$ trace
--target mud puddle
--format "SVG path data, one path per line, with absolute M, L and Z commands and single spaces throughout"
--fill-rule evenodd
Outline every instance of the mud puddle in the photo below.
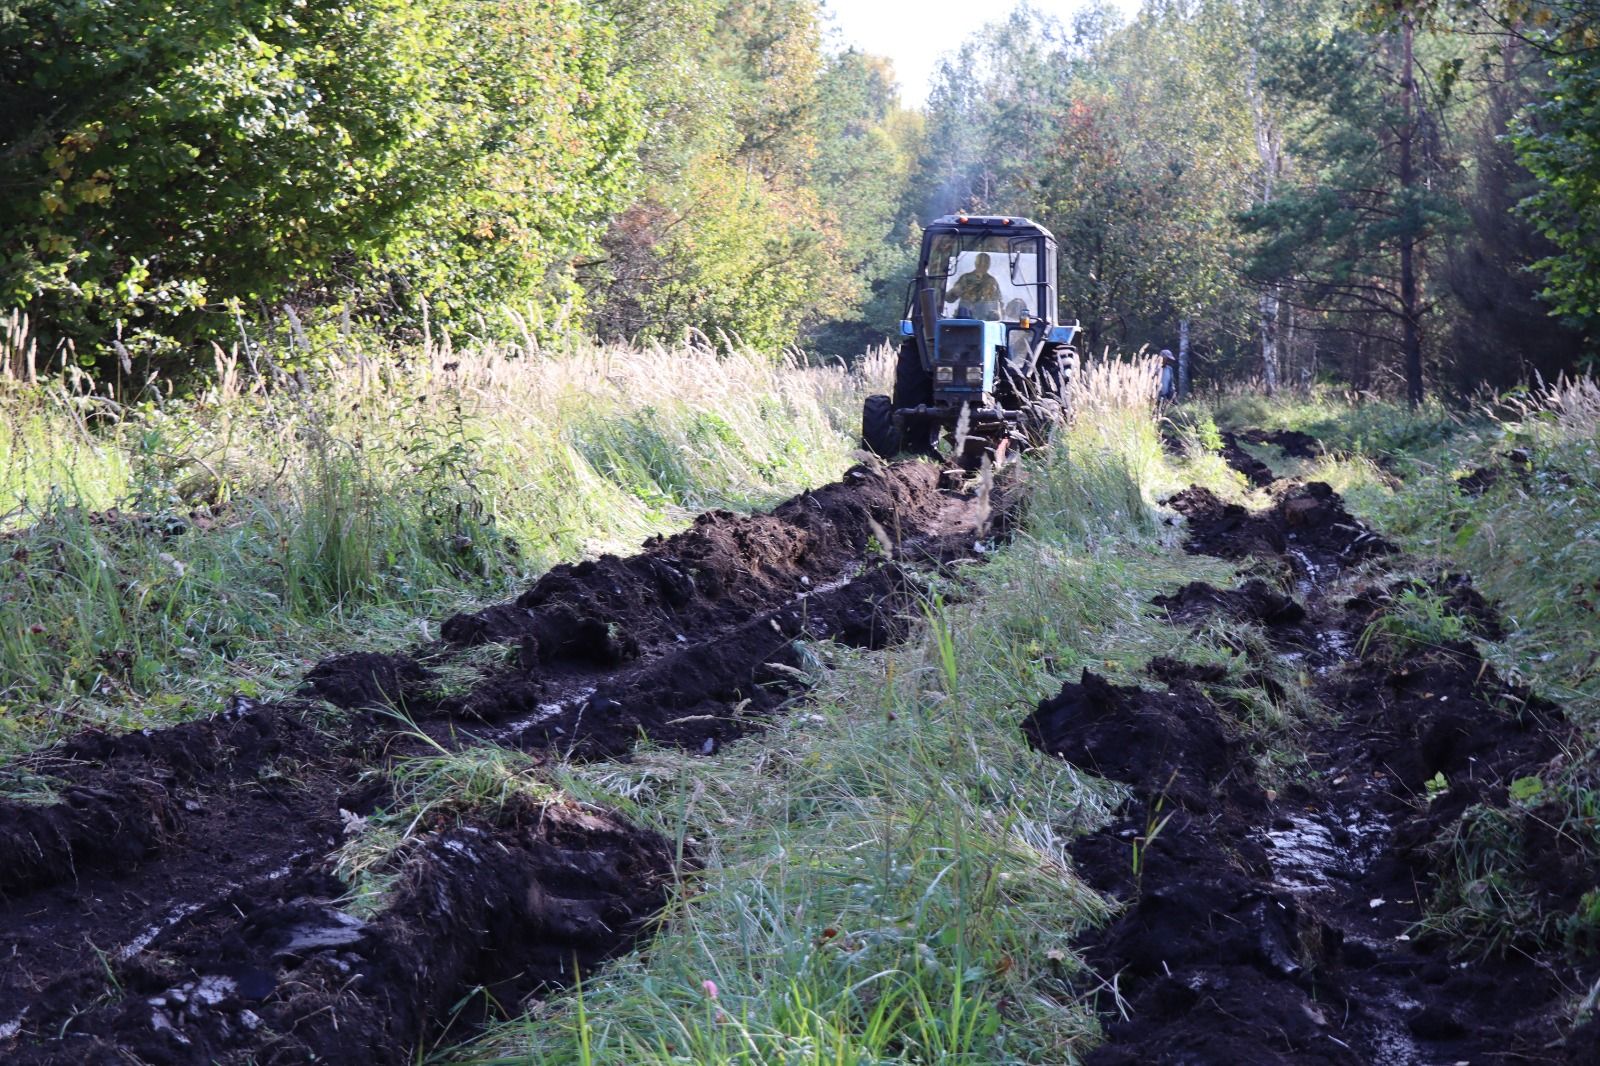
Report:
M 1036 748 L 1131 786 L 1133 797 L 1113 824 L 1076 842 L 1072 850 L 1080 876 L 1125 904 L 1112 923 L 1082 938 L 1081 949 L 1106 986 L 1098 995 L 1107 1040 L 1085 1058 L 1088 1063 L 1325 1063 L 1417 1066 L 1460 1063 L 1595 1062 L 1592 1034 L 1570 1032 L 1570 1008 L 1596 975 L 1576 972 L 1563 957 L 1524 946 L 1491 957 L 1454 957 L 1448 942 L 1418 926 L 1441 880 L 1436 843 L 1473 803 L 1505 804 L 1507 784 L 1558 759 L 1569 731 L 1555 707 L 1501 679 L 1470 644 L 1408 651 L 1374 637 L 1354 656 L 1368 623 L 1392 608 L 1407 586 L 1399 581 L 1351 590 L 1350 564 L 1390 556 L 1394 549 L 1352 516 L 1326 485 L 1278 483 L 1273 504 L 1254 513 L 1192 488 L 1171 501 L 1188 519 L 1189 551 L 1256 563 L 1277 578 L 1222 591 L 1197 582 L 1155 600 L 1174 625 L 1193 625 L 1214 614 L 1260 624 L 1280 652 L 1318 662 L 1311 689 L 1328 713 L 1306 725 L 1304 767 L 1272 791 L 1257 766 L 1261 747 L 1202 669 L 1160 661 L 1150 666 L 1163 688 L 1110 685 L 1090 674 L 1040 705 L 1022 727 Z M 1449 603 L 1480 627 L 1492 612 L 1458 576 Z
M 445 621 L 442 641 L 401 654 L 355 654 L 325 661 L 307 674 L 303 693 L 344 710 L 300 699 L 261 707 L 239 699 L 225 715 L 169 729 L 116 736 L 89 732 L 30 759 L 30 770 L 56 783 L 58 803 L 0 802 L 0 1059 L 26 1063 L 195 1063 L 408 1062 L 421 1045 L 480 1020 L 489 1002 L 513 1004 L 530 991 L 567 981 L 645 934 L 679 871 L 670 843 L 608 811 L 554 804 L 426 831 L 406 848 L 394 888 L 377 914 L 351 912 L 349 889 L 328 872 L 349 827 L 389 800 L 370 772 L 423 747 L 411 728 L 455 746 L 494 742 L 588 758 L 622 757 L 643 738 L 708 753 L 751 730 L 801 690 L 811 669 L 797 642 L 817 638 L 872 649 L 903 639 L 926 574 L 974 553 L 996 501 L 940 487 L 940 470 L 924 462 L 861 470 L 758 516 L 710 512 L 679 536 L 652 539 L 639 554 L 557 567 L 513 601 Z

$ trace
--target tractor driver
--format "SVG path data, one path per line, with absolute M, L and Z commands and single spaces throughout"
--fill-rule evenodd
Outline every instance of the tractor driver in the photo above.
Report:
M 947 292 L 946 301 L 957 303 L 956 317 L 989 320 L 998 320 L 1000 312 L 1001 292 L 997 280 L 988 272 L 991 260 L 987 253 L 979 253 L 974 260 L 974 269 L 960 276 Z

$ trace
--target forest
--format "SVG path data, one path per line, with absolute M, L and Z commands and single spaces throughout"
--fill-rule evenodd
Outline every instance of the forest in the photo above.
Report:
M 0 0 L 0 1061 L 9 1066 L 1440 1066 L 1600 1064 L 1600 9 L 1595 0 L 1170 0 L 998 5 L 929 33 L 938 1 L 883 5 L 935 47 L 926 92 L 900 41 L 850 38 L 848 8 L 815 0 Z
M 601 3 L 237 2 L 191 5 L 176 19 L 168 3 L 10 2 L 0 17 L 8 105 L 1 123 L 0 278 L 10 305 L 30 318 L 39 363 L 67 358 L 142 380 L 211 365 L 211 348 L 264 332 L 301 331 L 310 346 L 351 327 L 415 338 L 425 318 L 457 335 L 549 337 L 574 328 L 604 339 L 677 339 L 687 330 L 847 361 L 896 329 L 922 224 L 954 210 L 1027 214 L 1061 239 L 1061 300 L 1091 352 L 1177 347 L 1187 337 L 1186 370 L 1212 385 L 1258 377 L 1266 388 L 1331 380 L 1352 388 L 1462 394 L 1574 369 L 1595 354 L 1600 203 L 1594 146 L 1597 93 L 1595 10 L 1584 0 L 1150 2 L 1130 21 L 1091 6 L 1064 23 L 1025 6 L 951 38 L 925 105 L 902 99 L 888 61 L 831 40 L 826 13 L 812 0 L 605 0 Z

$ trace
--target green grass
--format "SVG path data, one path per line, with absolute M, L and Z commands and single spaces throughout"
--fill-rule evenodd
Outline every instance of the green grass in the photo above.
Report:
M 382 911 L 397 883 L 403 857 L 410 848 L 432 834 L 467 819 L 498 823 L 512 811 L 538 810 L 562 797 L 539 769 L 540 760 L 530 754 L 486 744 L 454 749 L 437 742 L 397 713 L 402 728 L 396 735 L 401 743 L 413 742 L 420 752 L 399 756 L 383 769 L 368 772 L 385 778 L 391 794 L 387 805 L 364 817 L 341 810 L 345 839 L 332 858 L 333 872 L 350 887 L 347 909 L 363 918 Z
M 1381 460 L 1404 461 L 1425 453 L 1486 420 L 1479 411 L 1463 412 L 1432 398 L 1415 411 L 1395 400 L 1319 388 L 1308 393 L 1285 392 L 1273 397 L 1246 391 L 1233 391 L 1209 398 L 1202 406 L 1220 423 L 1232 428 L 1293 429 L 1311 434 L 1330 449 Z
M 1335 450 L 1298 463 L 1262 451 L 1278 472 L 1328 481 L 1426 566 L 1464 567 L 1508 612 L 1511 634 L 1485 651 L 1501 670 L 1535 681 L 1583 720 L 1593 720 L 1599 635 L 1577 577 L 1597 573 L 1594 419 L 1583 395 L 1469 417 L 1325 395 L 1269 405 L 1241 396 L 1169 413 L 1180 455 L 1164 453 L 1146 395 L 1149 369 L 1125 363 L 1085 372 L 1074 426 L 1028 468 L 1023 529 L 952 599 L 931 597 L 921 632 L 903 647 L 872 656 L 824 644 L 808 648 L 816 689 L 762 732 L 710 758 L 644 746 L 627 762 L 542 766 L 494 747 L 422 751 L 385 769 L 398 794 L 389 808 L 350 826 L 336 861 L 358 912 L 381 910 L 405 849 L 443 824 L 561 795 L 616 808 L 674 840 L 700 867 L 678 886 L 658 937 L 463 1047 L 434 1049 L 447 1062 L 692 1064 L 1063 1063 L 1093 1044 L 1097 1034 L 1073 940 L 1107 905 L 1073 875 L 1067 845 L 1108 818 L 1119 790 L 1027 749 L 1018 724 L 1037 702 L 1088 667 L 1120 683 L 1139 683 L 1156 654 L 1228 667 L 1228 710 L 1259 739 L 1266 782 L 1295 774 L 1308 686 L 1252 626 L 1210 622 L 1193 633 L 1160 620 L 1148 599 L 1194 579 L 1229 585 L 1233 566 L 1184 554 L 1153 506 L 1164 494 L 1196 481 L 1234 499 L 1260 501 L 1214 452 L 1219 424 L 1312 431 Z M 288 685 L 322 652 L 409 643 L 456 606 L 503 592 L 558 559 L 632 543 L 709 506 L 755 506 L 832 477 L 849 461 L 858 399 L 872 377 L 767 364 L 748 356 L 585 348 L 540 360 L 429 351 L 404 373 L 359 360 L 331 366 L 314 389 L 255 392 L 239 384 L 193 402 L 124 409 L 95 429 L 66 396 L 12 391 L 0 406 L 16 439 L 49 442 L 31 471 L 0 483 L 21 508 L 1 560 L 0 646 L 2 743 L 21 747 L 89 722 L 129 727 L 209 711 L 226 690 Z M 1472 818 L 1439 848 L 1460 871 L 1433 920 L 1464 944 L 1529 929 L 1589 951 L 1600 909 L 1589 899 L 1573 914 L 1528 914 L 1512 811 Z M 1539 803 L 1576 829 L 1596 825 L 1591 762 L 1576 753 L 1567 770 L 1540 782 Z M 1464 498 L 1450 478 L 1513 444 L 1534 450 L 1536 477 Z M 1419 593 L 1389 623 L 1389 637 L 1440 643 L 1456 633 L 1435 600 Z M 506 649 L 491 646 L 445 670 L 438 691 L 456 691 Z M 207 499 L 207 527 L 171 536 L 159 523 Z M 96 516 L 112 503 L 158 518 L 155 526 Z M 1276 701 L 1259 686 L 1262 667 L 1290 694 Z M 48 798 L 49 782 L 17 781 L 18 790 Z
M 1184 458 L 1164 456 L 1149 418 L 1114 405 L 1079 420 L 1045 465 L 1032 469 L 1024 532 L 980 571 L 964 603 L 930 603 L 924 635 L 907 646 L 876 657 L 817 647 L 829 665 L 812 697 L 762 734 L 709 759 L 648 749 L 627 765 L 566 766 L 556 776 L 564 791 L 622 809 L 696 850 L 705 869 L 682 885 L 659 938 L 583 981 L 582 993 L 555 994 L 467 1047 L 437 1052 L 451 1062 L 554 1064 L 1068 1062 L 1097 1039 L 1072 938 L 1104 915 L 1104 903 L 1075 880 L 1065 848 L 1076 835 L 1103 823 L 1117 791 L 1026 749 L 1017 726 L 1036 701 L 1086 666 L 1131 684 L 1156 653 L 1226 665 L 1233 683 L 1217 694 L 1263 746 L 1260 756 L 1267 784 L 1299 773 L 1298 732 L 1306 715 L 1321 713 L 1306 695 L 1311 679 L 1294 676 L 1253 627 L 1214 623 L 1191 633 L 1156 620 L 1147 599 L 1191 579 L 1230 583 L 1232 567 L 1182 554 L 1149 507 L 1162 493 L 1196 480 L 1235 498 L 1258 498 L 1208 450 L 1206 415 L 1173 414 Z M 1286 416 L 1277 425 L 1339 429 L 1341 452 L 1276 469 L 1328 481 L 1429 565 L 1437 561 L 1410 527 L 1438 482 L 1425 476 L 1399 483 L 1379 464 L 1463 462 L 1483 443 L 1473 422 L 1429 410 L 1408 424 L 1390 425 L 1401 409 L 1347 411 L 1323 401 L 1313 423 Z M 1456 638 L 1458 625 L 1425 593 L 1402 602 L 1393 633 L 1427 644 Z M 1587 943 L 1593 900 L 1581 914 L 1531 918 L 1508 907 L 1503 914 L 1575 944 Z M 1264 664 L 1290 695 L 1276 702 L 1244 676 Z M 1465 920 L 1451 928 L 1464 944 L 1482 943 L 1483 928 Z M 1571 798 L 1570 818 L 1583 818 L 1575 789 L 1550 783 L 1551 794 Z M 1480 583 L 1513 580 L 1512 571 L 1490 565 Z M 1439 514 L 1416 530 L 1449 523 Z

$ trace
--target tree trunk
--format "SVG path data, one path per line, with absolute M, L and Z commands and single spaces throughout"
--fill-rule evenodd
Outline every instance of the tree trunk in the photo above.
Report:
M 1413 157 L 1413 143 L 1416 132 L 1413 109 L 1415 91 L 1413 38 L 1414 30 L 1412 17 L 1408 12 L 1402 19 L 1402 72 L 1403 116 L 1399 139 L 1399 181 L 1405 216 L 1400 243 L 1400 278 L 1404 358 L 1408 400 L 1411 407 L 1417 408 L 1423 401 L 1423 376 L 1418 289 L 1415 264 L 1418 236 L 1411 195 L 1416 179 Z
M 1261 336 L 1262 377 L 1264 390 L 1269 396 L 1277 389 L 1277 364 L 1278 360 L 1277 327 L 1279 304 L 1275 286 L 1267 286 L 1262 289 L 1259 300 L 1259 317 Z
M 1182 398 L 1187 397 L 1190 390 L 1191 381 L 1189 335 L 1189 318 L 1180 319 L 1179 326 L 1178 375 L 1177 388 L 1178 396 Z
M 1273 201 L 1277 176 L 1281 169 L 1281 137 L 1266 110 L 1258 79 L 1258 51 L 1253 45 L 1250 50 L 1247 77 L 1247 91 L 1251 106 L 1253 127 L 1260 165 L 1261 203 L 1265 206 Z M 1263 287 L 1259 297 L 1259 318 L 1262 377 L 1265 391 L 1270 395 L 1277 388 L 1277 365 L 1278 361 L 1277 322 L 1279 307 L 1278 287 L 1274 284 Z
M 1280 377 L 1292 389 L 1298 390 L 1301 386 L 1300 371 L 1295 324 L 1295 309 L 1292 303 L 1285 303 L 1280 309 Z

